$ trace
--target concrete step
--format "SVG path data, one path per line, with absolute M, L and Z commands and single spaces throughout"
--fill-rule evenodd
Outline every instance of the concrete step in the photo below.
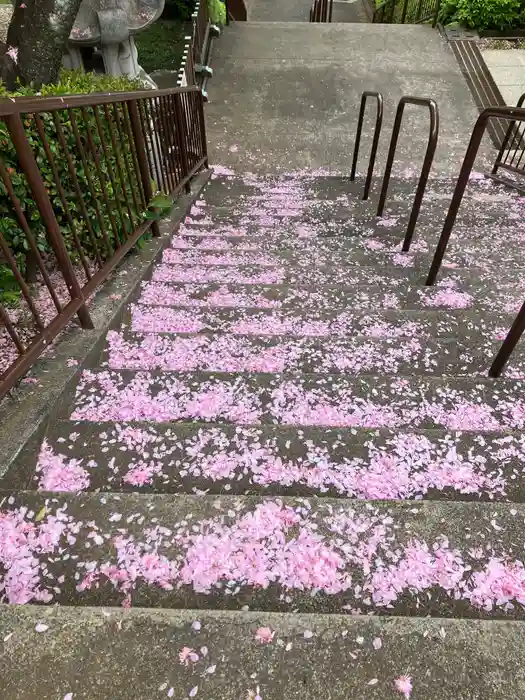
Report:
M 165 281 L 144 281 L 135 299 L 138 304 L 150 306 L 187 307 L 231 307 L 272 308 L 296 314 L 305 306 L 323 311 L 353 309 L 357 311 L 391 309 L 478 309 L 482 313 L 515 313 L 521 304 L 525 295 L 522 291 L 513 295 L 508 291 L 503 292 L 490 286 L 480 287 L 473 296 L 471 287 L 465 291 L 458 285 L 428 287 L 406 284 L 400 279 L 390 280 L 391 284 L 373 285 L 366 284 L 346 286 L 340 283 L 331 284 L 329 278 L 324 277 L 324 285 L 320 280 L 318 285 L 300 285 L 290 280 L 290 284 L 270 283 L 278 274 L 271 268 L 269 273 L 261 272 L 261 268 L 243 274 L 236 268 L 203 268 L 186 272 L 184 267 L 167 266 L 153 271 L 153 277 Z M 186 281 L 175 282 L 176 277 L 186 277 Z M 218 281 L 204 281 L 212 278 Z
M 494 340 L 482 344 L 479 336 L 466 340 L 460 337 L 435 340 L 426 338 L 352 338 L 344 339 L 296 338 L 285 336 L 264 336 L 204 333 L 187 336 L 175 336 L 171 334 L 139 334 L 128 331 L 110 331 L 102 355 L 94 358 L 91 364 L 115 370 L 127 369 L 144 370 L 241 372 L 316 373 L 376 374 L 486 376 L 491 362 L 502 342 Z M 525 355 L 520 351 L 512 360 L 506 371 L 507 376 L 525 377 Z
M 243 335 L 336 338 L 372 337 L 379 338 L 416 338 L 421 340 L 433 338 L 456 337 L 470 343 L 478 343 L 484 346 L 503 339 L 513 320 L 512 315 L 486 314 L 481 315 L 474 309 L 447 309 L 446 313 L 430 308 L 423 310 L 374 310 L 364 311 L 303 309 L 287 312 L 282 309 L 267 309 L 215 307 L 181 308 L 132 304 L 125 312 L 122 318 L 122 326 L 136 332 L 169 333 L 194 333 L 203 331 L 220 332 Z
M 226 611 L 79 609 L 24 605 L 0 607 L 0 638 L 8 638 L 4 646 L 4 665 L 0 683 L 1 696 L 10 700 L 57 700 L 72 692 L 73 700 L 186 698 L 197 687 L 196 697 L 230 700 L 259 697 L 270 700 L 295 697 L 299 687 L 302 700 L 342 700 L 403 700 L 401 677 L 409 675 L 414 698 L 468 700 L 481 696 L 485 700 L 505 700 L 525 696 L 525 682 L 520 662 L 525 650 L 522 624 L 516 622 L 367 617 L 313 614 L 231 613 Z M 260 643 L 257 637 L 266 632 L 271 643 Z M 37 625 L 49 627 L 44 633 L 35 632 Z M 185 662 L 187 652 L 195 655 Z
M 272 424 L 306 426 L 381 428 L 445 428 L 454 430 L 499 432 L 520 429 L 525 425 L 525 407 L 522 382 L 513 380 L 473 378 L 397 377 L 349 376 L 342 374 L 281 375 L 220 373 L 188 373 L 133 371 L 86 370 L 82 374 L 75 394 L 64 400 L 59 409 L 59 416 L 80 421 L 195 421 L 229 423 L 244 425 Z
M 37 602 L 85 606 L 131 605 L 139 607 L 241 609 L 282 612 L 353 613 L 381 613 L 389 615 L 520 619 L 524 617 L 525 569 L 522 562 L 525 504 L 495 504 L 434 501 L 392 503 L 286 498 L 260 498 L 254 497 L 124 494 L 60 494 L 19 492 L 4 500 L 2 524 L 11 537 L 21 538 L 25 546 L 7 552 L 10 567 L 4 583 L 7 602 Z M 21 577 L 16 573 L 23 564 L 28 575 Z
M 525 502 L 525 439 L 522 433 L 497 434 L 487 433 L 474 434 L 439 430 L 422 431 L 309 428 L 269 425 L 249 428 L 220 424 L 201 425 L 197 424 L 145 423 L 126 424 L 88 423 L 81 425 L 65 420 L 53 424 L 39 450 L 33 447 L 24 452 L 0 482 L 0 489 L 35 489 L 47 491 L 77 491 L 171 493 L 248 495 L 252 494 L 400 500 L 440 499 Z

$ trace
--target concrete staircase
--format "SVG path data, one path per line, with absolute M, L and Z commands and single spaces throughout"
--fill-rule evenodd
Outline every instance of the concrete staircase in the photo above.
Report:
M 307 44 L 285 25 L 272 27 L 275 58 L 257 58 L 258 45 L 271 52 L 270 32 L 250 24 L 232 28 L 224 41 L 231 53 L 253 50 L 253 66 L 223 54 L 210 94 L 209 135 L 220 167 L 88 364 L 79 370 L 77 387 L 54 407 L 48 423 L 0 481 L 3 496 L 0 520 L 0 638 L 3 642 L 0 695 L 7 700 L 106 700 L 198 697 L 210 700 L 404 700 L 499 700 L 525 697 L 523 606 L 525 602 L 524 534 L 525 356 L 518 350 L 502 380 L 488 380 L 487 368 L 522 299 L 523 199 L 477 176 L 471 181 L 437 287 L 422 287 L 451 193 L 457 154 L 464 149 L 474 109 L 462 91 L 445 47 L 434 44 L 444 62 L 431 69 L 403 61 L 423 41 L 436 41 L 425 28 L 373 27 L 369 45 L 362 30 L 338 68 L 329 56 L 352 36 L 338 26 L 316 28 L 318 43 Z M 418 92 L 433 70 L 440 76 L 423 94 L 442 86 L 443 145 L 409 255 L 399 251 L 414 192 L 413 172 L 393 177 L 387 213 L 376 220 L 373 205 L 359 201 L 363 183 L 322 172 L 321 165 L 348 171 L 356 97 L 367 75 L 356 66 L 361 51 L 382 51 L 366 87 L 389 89 L 389 102 L 401 92 Z M 418 121 L 397 161 L 402 172 L 413 167 Z M 297 47 L 320 54 L 302 73 L 288 69 Z M 415 43 L 396 52 L 387 32 L 409 30 Z M 383 63 L 386 50 L 400 56 L 395 73 Z M 309 111 L 300 90 L 319 96 Z

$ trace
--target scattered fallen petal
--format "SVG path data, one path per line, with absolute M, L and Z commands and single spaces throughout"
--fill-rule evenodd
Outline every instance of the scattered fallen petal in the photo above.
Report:
M 194 631 L 200 631 L 201 629 L 201 625 L 200 621 L 196 620 L 192 623 L 192 625 L 191 626 Z
M 303 635 L 305 639 L 309 639 L 313 637 L 314 635 L 313 631 L 309 630 L 305 630 L 303 634 Z
M 404 675 L 396 679 L 394 683 L 396 690 L 403 694 L 406 700 L 409 700 L 412 692 L 412 680 L 410 676 Z
M 38 633 L 42 633 L 47 631 L 49 628 L 49 626 L 43 623 L 37 623 L 35 627 L 35 631 Z
M 263 644 L 267 644 L 272 642 L 275 635 L 275 631 L 268 627 L 261 627 L 256 630 L 255 635 L 255 639 L 259 642 Z
M 378 637 L 374 639 L 372 643 L 374 649 L 377 650 L 381 649 L 382 647 L 382 642 L 381 638 Z
M 188 695 L 192 698 L 196 696 L 198 692 L 198 686 L 195 686 L 190 690 Z
M 375 686 L 379 682 L 377 678 L 373 678 L 366 684 L 370 686 Z

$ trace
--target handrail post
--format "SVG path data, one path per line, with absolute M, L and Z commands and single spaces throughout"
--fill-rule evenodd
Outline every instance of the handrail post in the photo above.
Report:
M 489 370 L 489 377 L 498 378 L 501 374 L 509 358 L 525 330 L 525 301 L 521 307 L 512 325 Z
M 376 120 L 366 179 L 362 200 L 367 200 L 369 195 L 373 174 L 382 125 L 383 115 L 383 97 L 381 93 L 370 91 L 364 91 L 362 95 L 355 141 L 350 180 L 355 181 L 361 137 L 366 101 L 368 97 L 375 97 L 377 101 Z
M 476 122 L 471 137 L 455 187 L 451 202 L 436 249 L 425 284 L 427 286 L 432 286 L 435 282 L 441 265 L 463 196 L 464 192 L 469 180 L 470 174 L 476 158 L 478 150 L 486 128 L 490 113 L 490 108 L 481 113 Z
M 405 103 L 404 98 L 402 98 L 399 103 L 397 108 L 386 165 L 383 180 L 376 216 L 381 217 L 383 213 L 387 195 L 389 183 L 399 135 Z
M 20 113 L 15 113 L 7 116 L 6 121 L 17 155 L 20 166 L 23 171 L 43 220 L 46 230 L 48 239 L 55 254 L 58 265 L 72 300 L 77 299 L 82 299 L 84 303 L 79 307 L 77 313 L 81 327 L 85 329 L 93 329 L 94 325 L 86 305 L 80 284 L 76 276 L 43 180 L 37 163 L 22 123 Z
M 129 100 L 128 104 L 131 128 L 135 144 L 139 169 L 145 197 L 148 203 L 152 199 L 153 195 L 152 186 L 152 181 L 145 144 L 144 135 L 142 128 L 141 121 L 136 100 Z M 152 235 L 156 237 L 160 236 L 160 231 L 158 221 L 153 221 L 152 226 Z
M 429 100 L 428 104 L 430 115 L 430 122 L 429 137 L 424 161 L 419 180 L 413 205 L 402 248 L 402 252 L 408 252 L 410 247 L 422 203 L 435 152 L 437 146 L 439 127 L 439 114 L 437 105 L 434 100 Z

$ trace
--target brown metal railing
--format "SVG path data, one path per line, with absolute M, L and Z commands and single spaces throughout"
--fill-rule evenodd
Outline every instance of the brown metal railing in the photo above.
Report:
M 505 120 L 510 122 L 507 133 L 515 131 L 518 123 L 525 123 L 525 109 L 520 107 L 491 107 L 484 110 L 476 121 L 457 181 L 450 205 L 432 262 L 426 282 L 428 286 L 433 285 L 436 281 L 462 200 L 480 145 L 490 120 L 495 119 Z M 496 378 L 500 376 L 510 356 L 515 348 L 525 329 L 525 302 L 521 308 L 491 366 L 489 370 L 489 376 Z M 503 151 L 501 149 L 495 161 L 501 167 Z
M 4 396 L 76 314 L 82 328 L 93 328 L 86 301 L 107 277 L 111 271 L 149 229 L 154 236 L 159 234 L 158 223 L 147 215 L 153 195 L 158 191 L 173 197 L 186 187 L 195 173 L 208 164 L 202 98 L 197 86 L 167 90 L 41 98 L 28 97 L 0 100 L 0 204 L 2 215 L 0 231 L 0 397 Z
M 488 176 L 497 181 L 518 190 L 521 194 L 525 194 L 525 125 L 519 125 L 515 122 L 511 122 L 508 126 L 503 140 L 492 170 Z M 515 108 L 521 108 L 525 101 L 525 92 L 519 99 Z M 501 169 L 510 173 L 512 177 L 503 177 L 497 173 Z
M 475 160 L 489 121 L 495 119 L 510 121 L 512 126 L 525 121 L 525 109 L 510 107 L 489 107 L 482 112 L 476 121 L 455 187 L 451 202 L 425 284 L 429 287 L 435 283 L 443 260 L 450 237 Z
M 372 22 L 377 23 L 409 24 L 415 24 L 432 22 L 432 27 L 436 27 L 440 8 L 440 0 L 388 0 L 375 9 L 373 16 Z
M 310 11 L 310 22 L 332 22 L 333 6 L 333 0 L 314 0 L 312 7 Z
M 354 182 L 356 174 L 362 131 L 366 102 L 369 97 L 375 98 L 376 102 L 376 119 L 366 179 L 362 199 L 367 200 L 369 195 L 381 131 L 383 116 L 383 97 L 381 93 L 373 91 L 365 91 L 362 94 L 354 147 L 350 180 Z
M 408 104 L 427 107 L 429 111 L 430 119 L 429 134 L 426 151 L 406 232 L 402 248 L 404 252 L 409 251 L 424 195 L 438 140 L 439 126 L 439 115 L 438 106 L 433 99 L 404 96 L 398 103 L 384 175 L 383 182 L 376 214 L 379 218 L 383 215 L 395 153 L 397 145 L 405 107 Z

